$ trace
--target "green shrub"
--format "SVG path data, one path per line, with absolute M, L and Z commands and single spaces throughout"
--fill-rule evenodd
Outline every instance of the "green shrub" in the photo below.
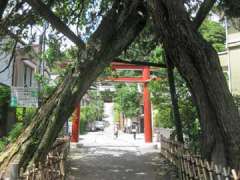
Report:
M 7 144 L 9 144 L 11 142 L 15 141 L 19 135 L 20 135 L 23 130 L 23 123 L 16 123 L 12 129 L 8 134 L 8 136 L 1 138 L 0 139 L 0 152 L 3 151 Z
M 3 150 L 5 147 L 7 143 L 7 139 L 4 137 L 5 138 L 0 138 L 0 152 L 3 151 Z
M 16 108 L 16 113 L 17 121 L 22 122 L 24 122 L 24 125 L 27 126 L 31 121 L 36 112 L 36 108 L 25 108 L 25 114 L 24 112 L 24 108 Z
M 17 121 L 19 121 L 23 122 L 24 117 L 22 116 L 24 116 L 23 113 L 23 108 L 18 108 L 20 107 L 16 108 L 16 115 Z
M 86 132 L 87 121 L 84 121 L 80 120 L 80 134 L 85 134 Z
M 11 141 L 15 141 L 17 138 L 21 133 L 23 129 L 23 123 L 16 123 L 12 129 L 9 133 L 7 137 L 8 141 L 11 142 Z
M 0 104 L 2 104 L 4 102 L 8 102 L 9 101 L 10 93 L 10 88 L 8 86 L 2 85 L 0 83 Z
M 235 103 L 238 108 L 240 107 L 240 95 L 235 95 L 233 96 L 234 100 Z

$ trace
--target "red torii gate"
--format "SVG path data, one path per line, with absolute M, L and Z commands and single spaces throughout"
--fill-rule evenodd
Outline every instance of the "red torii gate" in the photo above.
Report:
M 143 87 L 143 92 L 144 112 L 144 130 L 145 142 L 147 143 L 151 143 L 152 141 L 152 129 L 151 110 L 151 106 L 150 93 L 148 87 L 148 82 L 151 80 L 150 75 L 150 68 L 149 66 L 141 65 L 136 65 L 124 63 L 115 62 L 111 63 L 112 70 L 137 70 L 142 71 L 142 77 L 124 77 L 110 78 L 108 79 L 115 82 L 119 82 L 138 83 L 143 83 L 144 89 Z
M 151 109 L 151 104 L 150 95 L 148 87 L 148 83 L 151 79 L 152 80 L 150 77 L 150 67 L 146 65 L 137 65 L 119 62 L 115 62 L 111 63 L 111 68 L 114 70 L 137 70 L 142 71 L 142 77 L 126 77 L 108 78 L 104 80 L 118 82 L 139 83 L 143 83 L 144 88 L 143 91 L 144 113 L 144 130 L 145 142 L 147 143 L 151 143 L 152 141 L 152 130 Z M 72 134 L 71 141 L 74 142 L 78 142 L 79 138 L 79 133 L 80 113 L 80 105 L 77 105 L 74 112 L 73 116 L 72 125 Z M 161 79 L 159 78 L 153 78 L 154 80 L 157 79 Z

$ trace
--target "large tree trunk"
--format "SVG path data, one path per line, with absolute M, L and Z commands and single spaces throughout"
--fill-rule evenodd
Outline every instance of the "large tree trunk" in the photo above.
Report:
M 217 163 L 230 165 L 231 167 L 238 168 L 240 163 L 240 120 L 238 111 L 233 101 L 232 95 L 230 93 L 220 65 L 217 54 L 211 45 L 209 45 L 195 29 L 187 14 L 182 1 L 180 0 L 151 0 L 149 6 L 152 13 L 156 29 L 167 55 L 172 61 L 187 83 L 192 94 L 198 110 L 202 132 L 202 148 L 203 154 L 208 160 L 212 160 Z
M 80 100 L 91 84 L 109 63 L 125 49 L 130 44 L 143 28 L 145 26 L 146 16 L 146 11 L 142 1 L 136 0 L 129 1 L 126 1 L 120 4 L 116 3 L 103 19 L 100 25 L 88 42 L 86 49 L 79 52 L 79 62 L 76 67 L 67 73 L 63 81 L 48 100 L 40 107 L 32 122 L 16 141 L 15 143 L 9 145 L 5 152 L 0 155 L 0 171 L 4 171 L 9 165 L 9 163 L 17 159 L 20 163 L 20 167 L 25 168 L 29 165 L 39 161 L 45 157 L 50 148 L 64 124 L 73 111 L 76 103 Z

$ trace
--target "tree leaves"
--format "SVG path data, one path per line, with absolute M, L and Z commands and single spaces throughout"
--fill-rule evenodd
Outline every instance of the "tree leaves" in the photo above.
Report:
M 223 26 L 220 23 L 212 21 L 208 19 L 206 20 L 205 20 L 200 28 L 200 32 L 203 36 L 216 50 L 216 51 L 221 52 L 219 51 L 224 51 L 225 47 L 224 42 L 225 44 L 225 30 Z
M 136 117 L 139 115 L 140 111 L 140 97 L 137 90 L 137 85 L 133 84 L 129 85 L 124 85 L 120 86 L 116 89 L 116 93 L 114 98 L 114 102 L 117 105 L 114 107 L 124 114 L 127 118 L 131 118 Z

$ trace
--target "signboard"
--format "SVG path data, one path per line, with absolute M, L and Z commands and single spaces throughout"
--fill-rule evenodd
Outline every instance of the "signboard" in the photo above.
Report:
M 38 92 L 37 88 L 29 87 L 11 87 L 11 101 L 10 106 L 13 107 L 38 107 Z

